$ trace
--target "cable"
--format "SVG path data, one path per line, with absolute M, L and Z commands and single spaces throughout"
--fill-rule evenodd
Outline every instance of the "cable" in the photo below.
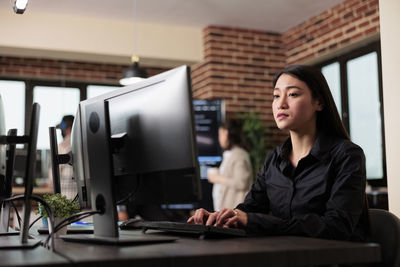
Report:
M 54 215 L 50 207 L 46 201 L 41 197 L 35 195 L 31 195 L 31 199 L 35 200 L 43 205 L 48 216 L 49 224 L 49 233 L 51 241 L 50 248 L 48 245 L 48 240 L 46 244 L 43 244 L 43 246 L 49 249 L 54 252 L 55 251 L 54 234 Z
M 121 199 L 117 201 L 116 200 L 116 205 L 120 205 L 125 203 L 126 202 L 133 196 L 137 193 L 140 187 L 141 176 L 142 175 L 138 174 L 137 185 L 135 190 L 130 192 L 128 195 Z
M 50 234 L 50 231 L 48 236 L 43 243 L 43 244 L 46 248 L 50 239 L 54 239 L 54 234 L 58 231 L 65 226 L 69 225 L 69 224 L 80 220 L 91 216 L 95 214 L 99 214 L 102 212 L 99 210 L 96 211 L 91 211 L 81 212 L 73 215 L 65 219 L 59 223 L 55 226 L 54 231 L 53 230 Z
M 44 216 L 41 215 L 37 218 L 30 224 L 28 229 L 29 229 L 39 220 Z
M 21 222 L 22 220 L 19 214 L 18 210 L 13 201 L 10 201 L 11 205 L 15 211 L 17 218 L 19 226 L 20 229 L 21 227 Z
M 30 200 L 34 200 L 41 203 L 44 207 L 48 216 L 50 222 L 49 227 L 49 232 L 51 236 L 51 241 L 50 250 L 53 251 L 54 251 L 54 238 L 52 233 L 54 232 L 54 217 L 50 207 L 46 201 L 41 197 L 35 195 L 31 195 Z M 12 201 L 22 199 L 26 198 L 25 197 L 25 195 L 18 195 L 5 199 L 3 200 L 5 201 Z M 46 243 L 46 248 L 49 248 Z
M 39 220 L 44 217 L 43 216 L 42 214 L 41 216 L 40 216 L 33 221 L 29 226 L 29 229 Z M 72 201 L 73 202 L 77 201 L 79 197 L 79 195 L 77 194 Z
M 72 201 L 73 202 L 78 201 L 79 197 L 79 194 L 76 194 L 76 195 Z
M 89 212 L 84 212 L 78 213 L 66 219 L 65 219 L 59 223 L 55 226 L 55 232 L 56 232 L 65 226 L 66 226 L 72 223 L 83 219 L 91 216 L 95 214 L 99 214 L 102 212 L 100 211 L 87 211 Z M 78 215 L 79 213 L 79 216 L 74 216 L 77 215 Z M 74 219 L 72 218 L 77 217 Z

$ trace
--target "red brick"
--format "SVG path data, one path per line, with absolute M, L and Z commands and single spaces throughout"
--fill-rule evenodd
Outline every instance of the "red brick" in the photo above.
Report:
M 365 11 L 365 16 L 367 16 L 367 17 L 372 15 L 376 13 L 378 11 L 375 9 L 371 10 L 370 10 L 366 12 Z
M 351 40 L 356 40 L 360 38 L 363 34 L 361 33 L 359 33 L 351 37 Z
M 358 25 L 359 28 L 362 28 L 370 24 L 369 21 L 365 21 L 367 22 L 364 22 Z
M 368 29 L 365 31 L 363 32 L 367 35 L 369 35 L 369 34 L 377 32 L 379 28 L 375 26 L 376 27 L 373 27 L 369 29 Z
M 368 5 L 366 4 L 356 9 L 357 14 L 358 13 L 362 13 L 361 12 L 366 10 L 368 7 Z
M 375 7 L 379 8 L 379 0 L 370 0 L 369 3 L 369 7 Z
M 380 17 L 379 16 L 374 18 L 370 21 L 375 22 L 379 22 L 380 21 Z
M 342 34 L 344 33 L 340 32 L 336 34 L 332 37 L 335 39 L 339 38 L 340 37 L 344 35 Z

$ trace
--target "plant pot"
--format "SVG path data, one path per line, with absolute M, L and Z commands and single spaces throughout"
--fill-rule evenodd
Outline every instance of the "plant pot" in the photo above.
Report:
M 60 230 L 55 233 L 55 238 L 59 238 L 60 235 L 66 235 L 67 233 L 67 226 L 64 226 L 64 227 L 60 229 Z M 56 227 L 59 223 L 65 219 L 66 218 L 62 218 L 56 217 L 54 219 L 54 227 Z

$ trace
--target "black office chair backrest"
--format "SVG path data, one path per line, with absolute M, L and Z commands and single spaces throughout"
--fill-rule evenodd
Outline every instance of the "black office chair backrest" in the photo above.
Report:
M 379 209 L 369 209 L 371 225 L 371 240 L 376 243 L 379 243 L 381 247 L 381 251 L 382 263 L 377 266 L 400 267 L 400 219 L 393 214 L 388 211 Z

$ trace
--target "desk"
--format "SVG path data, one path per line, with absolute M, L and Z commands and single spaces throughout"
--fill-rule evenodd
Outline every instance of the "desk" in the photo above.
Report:
M 43 247 L 39 246 L 33 249 L 12 249 L 0 250 L 0 266 L 25 266 L 29 265 L 36 266 L 44 266 L 60 264 L 68 264 L 69 262 L 68 260 L 61 256 L 48 250 Z
M 175 242 L 132 246 L 120 246 L 96 245 L 70 242 L 66 242 L 60 239 L 56 239 L 56 250 L 75 266 L 95 267 L 106 266 L 119 267 L 130 266 L 149 266 L 153 267 L 162 266 L 206 267 L 219 266 L 250 266 L 254 267 L 261 266 L 300 266 L 328 264 L 364 263 L 380 261 L 380 245 L 371 243 L 360 243 L 326 240 L 310 238 L 289 236 L 280 236 L 278 237 L 268 237 L 200 240 L 192 238 L 181 237 Z M 49 254 L 42 248 L 37 248 L 31 252 L 38 251 L 36 257 Z M 8 252 L 13 254 L 13 251 L 0 251 L 1 263 Z M 8 261 L 8 266 L 19 265 Z M 48 265 L 58 263 L 50 260 Z M 44 265 L 35 262 L 33 265 Z M 136 234 L 141 234 L 139 230 Z

